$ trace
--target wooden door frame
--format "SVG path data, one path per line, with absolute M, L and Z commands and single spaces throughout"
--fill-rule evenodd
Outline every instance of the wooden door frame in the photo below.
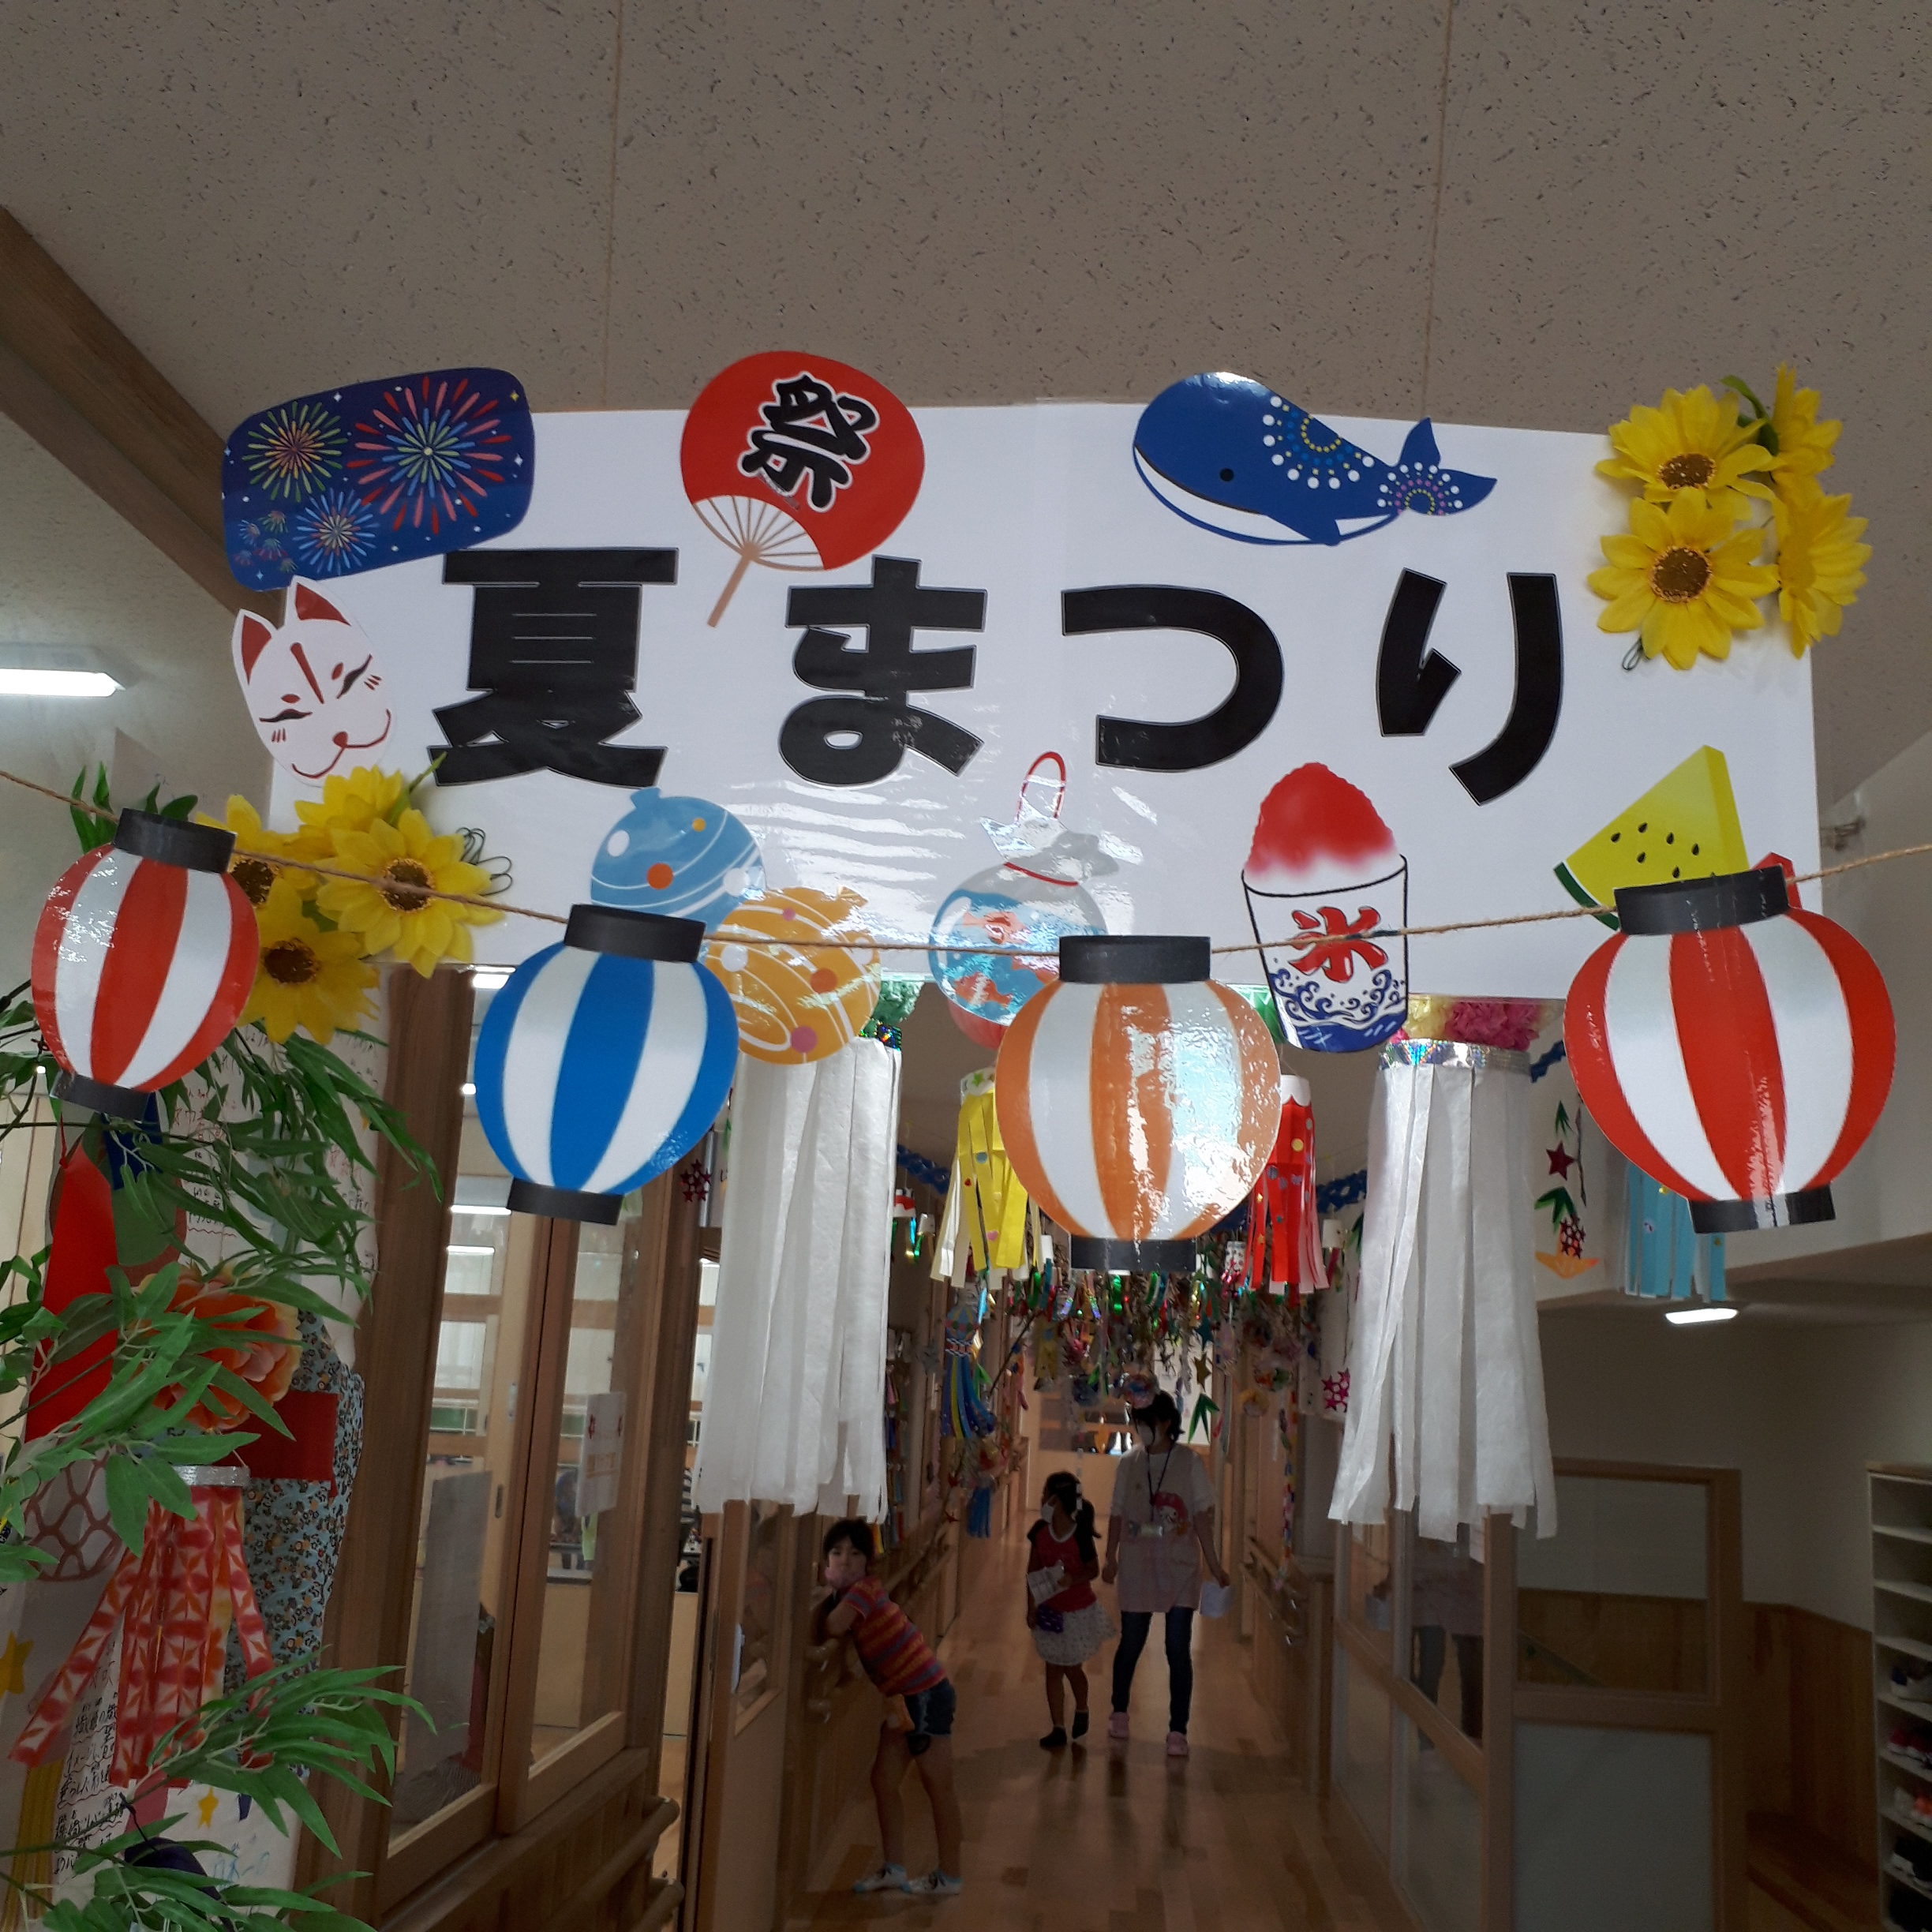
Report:
M 1648 1693 L 1516 1683 L 1513 1638 L 1510 1662 L 1511 1732 L 1519 1721 L 1704 1734 L 1712 1738 L 1712 1903 L 1714 1932 L 1744 1932 L 1748 1922 L 1746 1739 L 1743 1700 L 1748 1691 L 1741 1559 L 1741 1473 L 1737 1469 L 1559 1458 L 1553 1465 L 1557 1477 L 1694 1485 L 1706 1491 L 1706 1600 L 1710 1620 L 1709 1673 L 1706 1693 Z M 1503 1840 L 1511 1854 L 1508 1874 L 1513 1892 L 1513 1818 Z M 1503 1807 L 1513 1812 L 1514 1777 L 1503 1795 Z M 1503 1919 L 1485 1932 L 1512 1932 L 1511 1921 Z

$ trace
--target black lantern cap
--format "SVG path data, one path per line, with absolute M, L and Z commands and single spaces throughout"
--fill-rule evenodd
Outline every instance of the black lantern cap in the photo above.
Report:
M 603 1194 L 552 1187 L 519 1178 L 512 1181 L 506 1201 L 511 1211 L 610 1226 L 618 1222 L 623 1197 L 620 1195 Z
M 571 907 L 564 936 L 564 945 L 604 954 L 657 962 L 691 964 L 698 959 L 706 930 L 702 921 L 580 902 Z
M 1835 1219 L 1835 1210 L 1829 1184 L 1786 1195 L 1746 1200 L 1693 1200 L 1689 1203 L 1694 1230 L 1701 1234 L 1717 1234 L 1824 1222 Z
M 1068 983 L 1179 983 L 1205 981 L 1211 975 L 1211 942 L 1205 936 L 1104 935 L 1062 937 L 1059 943 L 1060 978 Z
M 113 842 L 117 849 L 190 871 L 216 874 L 225 873 L 236 844 L 234 833 L 220 827 L 195 824 L 129 807 L 120 813 Z
M 65 1069 L 56 1076 L 51 1088 L 54 1099 L 64 1103 L 84 1107 L 99 1114 L 137 1122 L 143 1121 L 155 1096 L 151 1091 L 122 1087 L 96 1080 Z
M 1136 1241 L 1075 1235 L 1070 1239 L 1070 1264 L 1075 1269 L 1091 1269 L 1110 1273 L 1189 1272 L 1196 1266 L 1196 1244 L 1189 1239 Z
M 1791 909 L 1786 875 L 1780 867 L 1768 867 L 1694 880 L 1618 889 L 1614 897 L 1620 930 L 1632 935 L 1662 935 L 1740 927 L 1785 914 Z

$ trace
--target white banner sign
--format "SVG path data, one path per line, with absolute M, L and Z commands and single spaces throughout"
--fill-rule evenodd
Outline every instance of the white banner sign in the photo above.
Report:
M 740 566 L 681 485 L 678 412 L 538 416 L 534 500 L 522 524 L 489 545 L 326 582 L 250 660 L 249 695 L 279 759 L 274 822 L 319 788 L 291 773 L 372 763 L 414 773 L 445 754 L 427 807 L 438 827 L 477 826 L 514 867 L 513 901 L 560 913 L 589 897 L 648 905 L 652 867 L 683 865 L 703 803 L 727 808 L 755 838 L 766 886 L 856 892 L 877 938 L 922 947 L 957 889 L 1014 885 L 1021 905 L 1073 907 L 1061 925 L 1304 943 L 1270 962 L 1355 994 L 1370 977 L 1367 931 L 1559 908 L 1572 902 L 1553 870 L 1689 759 L 1695 802 L 1730 790 L 1747 852 L 1817 863 L 1810 678 L 1775 622 L 1685 674 L 1657 660 L 1622 668 L 1631 638 L 1604 635 L 1586 578 L 1627 514 L 1624 494 L 1593 474 L 1600 436 L 1441 425 L 1440 470 L 1418 464 L 1413 488 L 1468 492 L 1458 515 L 1398 514 L 1345 541 L 1290 541 L 1286 524 L 1240 510 L 1234 464 L 1263 455 L 1244 442 L 1219 471 L 1174 479 L 1132 406 L 1050 405 L 916 410 L 926 466 L 915 506 L 874 555 L 825 573 Z M 1583 919 L 1416 941 L 1409 983 L 1428 991 L 1558 997 L 1604 928 Z M 362 632 L 379 684 L 275 726 L 301 642 L 343 670 L 343 621 Z M 1416 434 L 1402 424 L 1335 417 L 1332 428 L 1390 477 Z M 554 927 L 514 917 L 477 934 L 480 957 L 508 964 L 557 938 Z M 1265 975 L 1252 952 L 1217 962 L 1221 977 L 1254 985 Z M 684 843 L 661 852 L 668 820 L 642 790 L 654 781 Z M 925 972 L 923 950 L 888 953 L 889 970 Z M 1693 808 L 1685 843 L 1713 836 Z

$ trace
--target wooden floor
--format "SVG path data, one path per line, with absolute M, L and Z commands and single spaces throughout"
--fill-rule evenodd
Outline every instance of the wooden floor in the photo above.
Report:
M 1247 1687 L 1245 1653 L 1224 1623 L 1198 1622 L 1191 1759 L 1173 1762 L 1164 1758 L 1166 1670 L 1156 1641 L 1143 1661 L 1136 1686 L 1134 1739 L 1123 1747 L 1106 1740 L 1106 1681 L 1097 1675 L 1092 1694 L 1096 1736 L 1084 1747 L 1048 1754 L 1035 1742 L 1047 1728 L 1039 1663 L 1016 1607 L 1024 1553 L 1016 1542 L 1008 1576 L 965 1608 L 942 1650 L 960 1700 L 955 1743 L 965 1825 L 965 1896 L 927 1905 L 898 1895 L 855 1897 L 850 1883 L 878 1861 L 878 1837 L 869 1799 L 853 1805 L 794 1929 L 883 1920 L 908 1928 L 945 1923 L 998 1927 L 1001 1932 L 1398 1932 L 1349 1880 L 1350 1852 L 1325 1827 L 1315 1801 L 1286 1775 L 1280 1743 Z M 908 1778 L 909 1860 L 915 1871 L 933 1863 L 930 1814 L 913 1779 Z

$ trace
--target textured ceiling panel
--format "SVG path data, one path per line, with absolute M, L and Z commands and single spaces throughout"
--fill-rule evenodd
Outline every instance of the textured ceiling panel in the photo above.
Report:
M 1432 339 L 1429 406 L 1449 419 L 1572 429 L 1614 421 L 1632 403 L 1735 373 L 1759 385 L 1788 360 L 1846 425 L 1828 488 L 1852 492 L 1875 552 L 1861 601 L 1814 657 L 1821 796 L 1825 805 L 1932 726 L 1932 496 L 1922 459 L 1932 441 L 1932 102 L 1926 86 L 1932 15 L 1911 7 L 1743 6 L 1643 0 L 1612 6 L 1461 6 L 1455 20 Z

